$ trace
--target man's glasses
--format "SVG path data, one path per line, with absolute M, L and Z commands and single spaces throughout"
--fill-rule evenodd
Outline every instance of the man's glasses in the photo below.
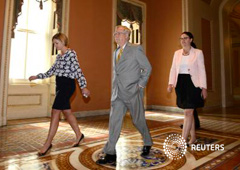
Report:
M 126 34 L 126 32 L 114 32 L 113 36 L 118 36 L 122 34 Z
M 179 38 L 180 41 L 189 39 L 189 37 L 182 37 L 184 38 Z

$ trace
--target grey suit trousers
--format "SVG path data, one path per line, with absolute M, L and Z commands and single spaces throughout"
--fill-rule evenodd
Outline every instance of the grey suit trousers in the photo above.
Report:
M 152 146 L 153 144 L 146 122 L 145 117 L 145 112 L 143 102 L 143 89 L 139 89 L 139 92 L 132 98 L 128 101 L 125 101 L 118 97 L 113 101 L 112 102 L 109 124 L 109 136 L 108 141 L 104 147 L 103 152 L 104 150 L 104 153 L 113 155 L 117 153 L 115 147 L 120 135 L 123 119 L 127 111 L 128 110 L 129 110 L 132 118 L 133 123 L 137 129 L 138 129 L 141 134 L 143 138 L 144 144 L 146 146 Z

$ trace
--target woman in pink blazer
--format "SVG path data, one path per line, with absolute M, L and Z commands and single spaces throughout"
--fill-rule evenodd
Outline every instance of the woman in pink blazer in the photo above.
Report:
M 177 107 L 184 109 L 184 122 L 183 126 L 182 137 L 187 141 L 188 136 L 190 132 L 191 138 L 188 144 L 192 144 L 196 142 L 195 125 L 193 113 L 194 109 L 204 106 L 204 100 L 207 96 L 207 89 L 206 74 L 203 54 L 201 50 L 197 49 L 195 44 L 193 42 L 194 37 L 193 37 L 192 33 L 188 32 L 183 32 L 180 37 L 180 41 L 182 49 L 176 51 L 174 55 L 169 78 L 168 89 L 167 87 L 168 92 L 172 92 L 173 87 L 174 88 L 177 96 Z

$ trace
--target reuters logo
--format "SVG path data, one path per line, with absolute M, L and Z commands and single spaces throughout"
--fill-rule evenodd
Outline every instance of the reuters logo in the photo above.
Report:
M 174 160 L 181 159 L 185 154 L 187 149 L 187 145 L 185 139 L 182 138 L 181 135 L 177 134 L 172 134 L 170 135 L 165 139 L 163 147 L 164 149 L 165 155 L 169 158 Z

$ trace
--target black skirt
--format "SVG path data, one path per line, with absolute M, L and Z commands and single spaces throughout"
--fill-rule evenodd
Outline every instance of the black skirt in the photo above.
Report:
M 62 77 L 56 76 L 56 95 L 52 108 L 55 109 L 60 110 L 64 110 L 71 109 L 70 103 L 70 99 L 74 92 L 76 87 L 75 82 L 75 80 L 70 78 L 64 77 Z
M 201 95 L 202 90 L 200 88 L 196 88 L 193 83 L 189 74 L 179 74 L 177 84 L 175 90 L 177 97 L 177 105 L 179 108 L 186 109 L 194 109 L 205 106 L 204 105 L 204 100 Z

